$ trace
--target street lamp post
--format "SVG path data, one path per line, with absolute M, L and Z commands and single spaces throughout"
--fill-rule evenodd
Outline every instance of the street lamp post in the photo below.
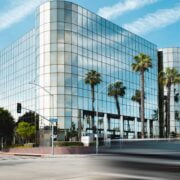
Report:
M 35 83 L 36 82 L 30 82 L 28 83 L 38 87 L 42 89 L 51 96 L 51 102 L 53 112 L 52 110 L 52 116 L 54 116 L 54 95 L 49 91 L 40 85 Z M 52 120 L 51 124 L 51 128 L 52 128 L 51 132 L 52 146 L 51 144 L 52 149 L 52 153 L 51 151 L 52 155 L 54 155 L 54 124 L 52 123 L 54 123 Z
M 3 141 L 3 137 L 1 137 L 1 151 L 3 151 L 4 147 Z

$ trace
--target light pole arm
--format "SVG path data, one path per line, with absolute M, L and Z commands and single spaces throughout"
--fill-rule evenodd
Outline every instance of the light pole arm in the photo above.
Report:
M 51 93 L 51 92 L 47 90 L 47 89 L 40 85 L 33 82 L 30 82 L 28 83 L 39 87 L 52 96 L 54 95 L 52 94 Z

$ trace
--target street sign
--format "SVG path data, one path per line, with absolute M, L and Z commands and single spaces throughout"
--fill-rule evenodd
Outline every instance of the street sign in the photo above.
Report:
M 56 137 L 57 139 L 57 135 L 53 135 L 54 140 Z M 50 137 L 52 138 L 52 134 Z
M 51 118 L 48 120 L 52 123 L 54 123 L 58 122 L 58 118 Z

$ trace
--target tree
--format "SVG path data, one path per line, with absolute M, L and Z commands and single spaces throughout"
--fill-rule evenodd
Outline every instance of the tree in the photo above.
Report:
M 140 90 L 136 90 L 134 95 L 132 96 L 131 100 L 139 104 L 139 115 L 140 117 L 141 109 L 141 91 Z M 145 93 L 144 95 L 144 100 L 145 98 Z
M 159 81 L 165 88 L 166 86 L 167 92 L 167 97 L 166 101 L 167 105 L 166 120 L 167 122 L 166 127 L 167 125 L 166 130 L 166 134 L 168 138 L 170 135 L 170 103 L 171 91 L 172 85 L 176 85 L 176 84 L 180 83 L 180 74 L 178 74 L 178 71 L 174 68 L 166 68 L 165 71 L 161 71 L 159 74 Z
M 144 89 L 145 77 L 144 79 L 145 73 L 145 72 L 149 70 L 152 66 L 152 61 L 150 57 L 151 56 L 149 56 L 145 54 L 141 53 L 140 54 L 134 57 L 135 63 L 132 63 L 132 67 L 133 71 L 138 72 L 140 74 L 141 90 L 141 121 L 142 125 L 141 130 L 142 128 L 141 133 L 141 137 L 144 138 L 144 116 L 145 112 L 144 103 L 144 93 L 145 95 Z
M 11 144 L 13 139 L 14 133 L 15 122 L 13 117 L 9 111 L 2 108 L 0 108 L 0 138 L 3 138 L 7 145 L 10 145 Z
M 101 74 L 95 71 L 96 70 L 93 70 L 89 71 L 86 75 L 85 79 L 85 83 L 90 85 L 91 89 L 92 103 L 92 125 L 94 129 L 94 111 L 95 111 L 94 109 L 95 95 L 94 96 L 95 92 L 95 86 L 101 83 L 102 79 L 101 78 Z
M 36 126 L 29 124 L 31 123 L 25 122 L 20 122 L 18 125 L 17 129 L 16 127 L 16 132 L 22 139 L 24 143 L 29 143 L 35 135 L 36 132 L 35 127 Z
M 115 101 L 118 114 L 119 119 L 120 117 L 120 106 L 118 98 L 121 97 L 123 97 L 125 94 L 126 87 L 122 85 L 124 84 L 120 81 L 116 81 L 116 82 L 110 84 L 108 88 L 108 96 L 110 96 L 114 97 Z
M 21 116 L 20 116 L 18 120 L 17 125 L 21 122 L 26 122 L 30 123 L 30 124 L 35 126 L 36 127 L 36 131 L 40 130 L 39 129 L 39 115 L 35 114 L 36 113 L 32 111 L 28 111 L 30 112 L 27 112 Z

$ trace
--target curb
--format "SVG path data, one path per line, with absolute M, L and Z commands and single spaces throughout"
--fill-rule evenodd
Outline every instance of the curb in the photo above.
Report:
M 17 156 L 25 156 L 38 157 L 44 157 L 44 154 L 35 154 L 21 153 L 7 153 L 3 152 L 5 153 L 0 153 L 0 155 L 4 155 Z
M 15 156 L 23 156 L 36 157 L 44 157 L 44 155 L 40 154 L 25 154 L 17 153 L 12 154 Z
M 22 156 L 37 157 L 51 158 L 66 157 L 84 157 L 93 156 L 97 156 L 97 154 L 53 154 L 55 155 L 49 154 L 38 154 L 22 153 L 0 153 L 0 155 L 4 155 L 15 156 Z

